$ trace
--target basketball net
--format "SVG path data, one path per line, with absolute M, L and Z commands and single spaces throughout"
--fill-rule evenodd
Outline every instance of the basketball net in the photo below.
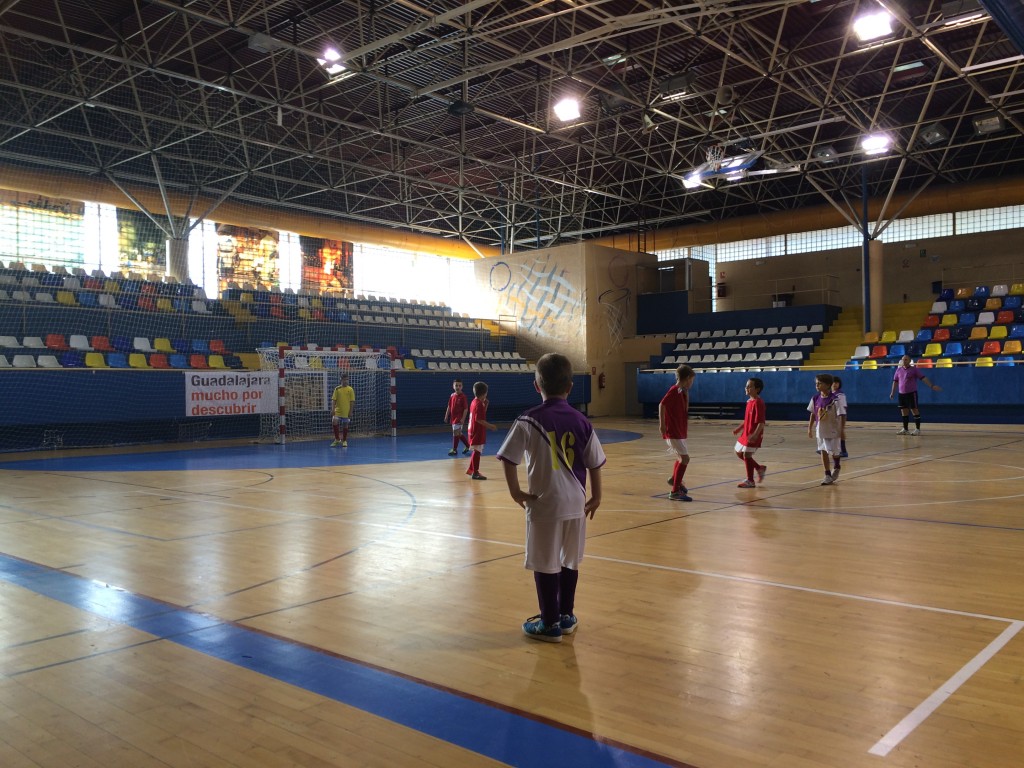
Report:
M 621 346 L 623 335 L 622 336 L 624 318 L 629 299 L 629 291 L 625 289 L 605 291 L 598 299 L 603 309 L 609 344 L 609 351 L 615 351 Z
M 708 148 L 706 154 L 707 162 L 712 166 L 714 171 L 720 170 L 724 158 L 725 148 L 722 144 L 714 144 Z

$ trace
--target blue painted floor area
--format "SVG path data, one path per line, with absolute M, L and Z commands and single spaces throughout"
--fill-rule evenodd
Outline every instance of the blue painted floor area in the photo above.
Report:
M 150 634 L 159 638 L 318 694 L 512 766 L 537 766 L 539 755 L 558 755 L 557 765 L 593 768 L 660 768 L 664 763 L 579 733 L 414 680 L 392 674 L 204 614 L 157 601 L 97 582 L 0 554 L 0 579 L 70 606 Z
M 469 460 L 460 452 L 457 457 L 447 457 L 451 444 L 450 433 L 350 439 L 348 448 L 330 448 L 330 440 L 298 441 L 281 446 L 256 444 L 227 447 L 203 447 L 201 443 L 190 449 L 139 453 L 128 451 L 120 454 L 69 456 L 0 463 L 0 469 L 31 471 L 134 471 L 241 470 L 320 467 L 439 460 Z M 619 430 L 597 429 L 597 434 L 603 445 L 640 439 L 640 433 Z M 505 430 L 498 430 L 488 435 L 486 455 L 494 455 L 505 438 Z

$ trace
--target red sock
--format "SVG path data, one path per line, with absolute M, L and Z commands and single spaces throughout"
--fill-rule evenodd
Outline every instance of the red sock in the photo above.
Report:
M 474 451 L 471 456 L 466 473 L 471 475 L 478 474 L 480 459 L 480 452 Z
M 749 482 L 753 482 L 755 469 L 759 468 L 753 457 L 754 456 L 744 455 L 744 462 L 747 474 L 747 479 Z
M 467 438 L 464 434 L 460 434 L 459 438 L 466 448 L 470 448 L 470 444 Z
M 452 450 L 455 451 L 459 443 L 459 435 L 453 433 L 452 446 Z
M 340 434 L 340 430 L 339 425 L 335 424 L 333 425 L 332 426 L 335 439 L 335 440 L 339 440 L 341 439 Z

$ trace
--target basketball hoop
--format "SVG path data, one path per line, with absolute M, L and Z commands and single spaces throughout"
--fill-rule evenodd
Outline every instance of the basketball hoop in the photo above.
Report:
M 714 144 L 709 147 L 706 152 L 706 156 L 708 164 L 711 165 L 714 171 L 720 170 L 725 154 L 725 147 L 721 144 Z

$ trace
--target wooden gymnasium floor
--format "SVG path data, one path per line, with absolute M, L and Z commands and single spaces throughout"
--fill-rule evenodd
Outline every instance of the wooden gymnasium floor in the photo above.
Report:
M 760 458 L 770 468 L 763 487 L 741 491 L 730 423 L 693 424 L 690 504 L 666 499 L 669 459 L 652 421 L 600 420 L 608 456 L 603 504 L 591 525 L 577 608 L 580 630 L 558 646 L 525 639 L 519 624 L 537 611 L 532 579 L 522 566 L 523 521 L 507 494 L 494 454 L 503 432 L 492 435 L 483 468 L 490 481 L 470 482 L 463 457 L 448 459 L 446 434 L 353 442 L 346 453 L 319 443 L 277 447 L 74 453 L 42 463 L 7 455 L 0 473 L 0 760 L 2 768 L 264 766 L 594 766 L 1004 768 L 1024 761 L 1024 428 L 928 424 L 920 438 L 896 437 L 897 424 L 850 424 L 850 458 L 836 487 L 820 487 L 820 464 L 802 423 L 771 423 Z

